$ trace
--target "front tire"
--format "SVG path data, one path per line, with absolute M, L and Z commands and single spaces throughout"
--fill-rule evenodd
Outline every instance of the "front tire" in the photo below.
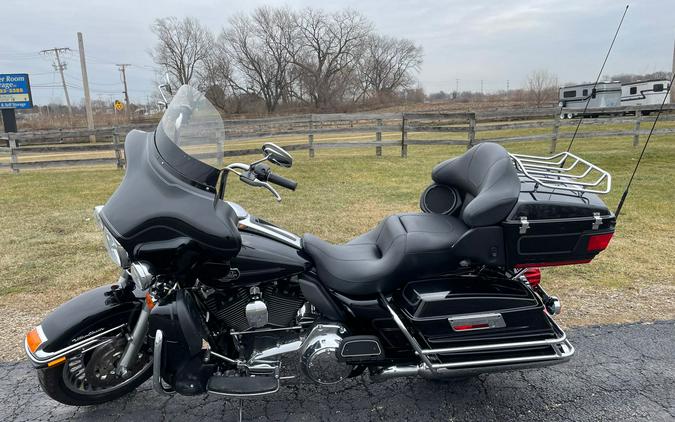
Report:
M 133 391 L 150 377 L 152 373 L 152 361 L 147 353 L 141 354 L 135 368 L 131 369 L 131 375 L 127 378 L 123 379 L 113 375 L 117 361 L 127 341 L 112 340 L 108 344 L 80 355 L 74 356 L 67 361 L 59 365 L 38 370 L 38 379 L 43 391 L 53 399 L 63 404 L 77 406 L 84 406 L 101 404 L 121 397 Z

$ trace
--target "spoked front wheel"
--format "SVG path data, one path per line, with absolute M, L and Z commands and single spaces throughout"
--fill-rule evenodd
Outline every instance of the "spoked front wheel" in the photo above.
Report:
M 44 391 L 52 398 L 64 404 L 79 406 L 100 404 L 120 397 L 132 391 L 150 377 L 152 370 L 152 360 L 146 348 L 142 349 L 137 358 L 135 365 L 130 368 L 126 377 L 119 376 L 116 372 L 117 365 L 127 343 L 126 338 L 122 334 L 105 340 L 103 344 L 92 350 L 85 351 L 69 358 L 66 362 L 56 366 L 38 370 L 38 379 Z

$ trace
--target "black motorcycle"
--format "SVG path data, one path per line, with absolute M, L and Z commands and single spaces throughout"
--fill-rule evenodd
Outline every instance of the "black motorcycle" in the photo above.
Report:
M 47 395 L 70 406 L 104 403 L 130 392 L 150 377 L 158 393 L 190 395 L 210 393 L 233 397 L 253 397 L 272 393 L 294 378 L 329 385 L 367 373 L 372 381 L 404 376 L 439 378 L 557 364 L 570 360 L 575 350 L 552 317 L 560 311 L 560 301 L 541 288 L 539 267 L 586 263 L 606 248 L 614 232 L 615 218 L 597 194 L 609 192 L 612 178 L 602 169 L 567 152 L 547 157 L 510 154 L 498 144 L 480 143 L 459 157 L 439 163 L 430 174 L 434 182 L 421 194 L 421 212 L 388 216 L 372 230 L 344 244 L 334 245 L 309 234 L 299 237 L 223 200 L 229 176 L 252 186 L 267 189 L 280 201 L 275 185 L 295 191 L 296 183 L 271 171 L 271 165 L 290 168 L 294 159 L 283 149 L 269 142 L 262 147 L 264 158 L 249 164 L 235 163 L 222 168 L 224 129 L 220 115 L 201 93 L 185 85 L 175 95 L 154 133 L 131 131 L 124 142 L 127 168 L 124 180 L 104 206 L 95 207 L 95 217 L 103 233 L 108 254 L 122 271 L 117 283 L 88 291 L 59 307 L 25 337 L 25 350 Z

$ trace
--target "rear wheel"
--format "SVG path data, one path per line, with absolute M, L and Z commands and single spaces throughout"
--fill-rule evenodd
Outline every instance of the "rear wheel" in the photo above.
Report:
M 71 357 L 65 362 L 59 365 L 38 370 L 38 378 L 43 390 L 52 398 L 64 404 L 79 406 L 99 404 L 116 399 L 132 391 L 150 377 L 152 370 L 152 361 L 146 347 L 141 349 L 134 366 L 130 368 L 127 376 L 123 378 L 116 373 L 117 365 L 127 343 L 125 336 L 121 334 L 114 337 L 108 338 L 104 344 L 96 348 Z

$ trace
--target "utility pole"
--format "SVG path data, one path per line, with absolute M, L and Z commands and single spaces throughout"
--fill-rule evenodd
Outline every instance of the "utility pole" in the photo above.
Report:
M 670 89 L 670 100 L 671 104 L 675 104 L 675 90 L 672 86 Z M 673 56 L 672 71 L 675 75 L 675 43 L 674 41 L 673 52 Z
M 87 71 L 84 48 L 83 37 L 81 32 L 77 33 L 81 68 L 84 93 L 85 106 L 87 118 L 87 125 L 89 130 L 94 130 L 94 123 L 92 106 L 89 87 Z M 96 142 L 95 135 L 89 135 L 90 142 Z
M 69 96 L 65 79 L 63 71 L 64 71 L 66 67 L 66 63 L 61 63 L 59 53 L 62 52 L 67 52 L 71 51 L 70 48 L 58 48 L 54 47 L 56 48 L 42 50 L 41 53 L 43 54 L 54 53 L 55 55 L 56 63 L 52 66 L 60 72 L 61 79 L 65 95 L 65 97 L 68 109 L 69 115 L 72 119 L 72 109 Z
M 480 90 L 482 96 L 484 93 L 483 84 L 483 80 L 481 80 L 480 83 Z
M 127 84 L 126 75 L 126 67 L 131 66 L 130 64 L 117 64 L 121 73 L 124 87 L 125 110 L 127 118 L 129 117 L 129 101 Z

